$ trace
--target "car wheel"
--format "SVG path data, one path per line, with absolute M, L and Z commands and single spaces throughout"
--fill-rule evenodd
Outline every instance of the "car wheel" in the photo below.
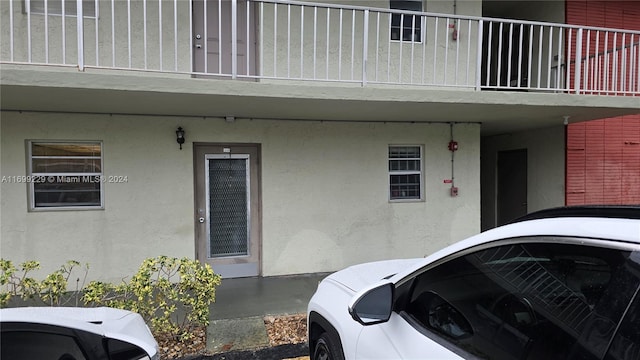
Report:
M 312 360 L 344 360 L 342 352 L 338 345 L 338 341 L 330 334 L 325 332 L 321 334 L 316 343 L 315 349 Z

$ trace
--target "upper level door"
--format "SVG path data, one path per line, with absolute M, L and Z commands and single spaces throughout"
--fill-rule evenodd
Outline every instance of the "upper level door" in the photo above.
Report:
M 256 75 L 255 46 L 255 8 L 252 2 L 245 0 L 193 0 L 194 72 L 216 75 L 233 75 L 233 40 L 234 28 L 233 11 L 235 7 L 235 31 L 237 59 L 236 64 L 236 73 L 239 77 Z

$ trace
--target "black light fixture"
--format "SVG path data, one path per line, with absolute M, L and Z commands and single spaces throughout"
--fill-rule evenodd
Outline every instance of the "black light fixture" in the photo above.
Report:
M 180 146 L 180 150 L 182 150 L 182 144 L 184 144 L 185 140 L 185 132 L 182 127 L 178 127 L 177 131 L 176 132 L 177 139 L 176 140 L 177 142 Z

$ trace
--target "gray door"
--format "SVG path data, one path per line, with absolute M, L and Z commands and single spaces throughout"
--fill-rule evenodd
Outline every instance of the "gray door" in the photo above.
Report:
M 527 150 L 524 149 L 509 151 L 502 151 L 498 153 L 497 196 L 497 225 L 499 226 L 509 222 L 519 217 L 527 214 Z
M 232 5 L 235 1 L 237 12 L 236 29 L 237 39 L 236 44 L 237 58 L 236 69 L 238 77 L 256 75 L 255 66 L 255 13 L 253 3 L 246 0 L 193 0 L 194 65 L 194 72 L 216 75 L 232 75 Z
M 260 256 L 259 175 L 259 147 L 255 145 L 221 145 L 195 144 L 196 203 L 196 245 L 197 257 L 200 261 L 210 264 L 215 272 L 226 278 L 256 276 L 260 274 Z

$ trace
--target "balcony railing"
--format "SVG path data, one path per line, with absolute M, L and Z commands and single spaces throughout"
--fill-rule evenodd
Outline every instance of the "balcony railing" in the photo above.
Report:
M 274 81 L 316 81 L 340 83 L 406 85 L 498 90 L 540 91 L 640 96 L 640 32 L 539 22 L 499 19 L 283 0 L 29 0 L 0 1 L 1 27 L 0 61 L 4 63 L 64 66 L 129 70 Z

